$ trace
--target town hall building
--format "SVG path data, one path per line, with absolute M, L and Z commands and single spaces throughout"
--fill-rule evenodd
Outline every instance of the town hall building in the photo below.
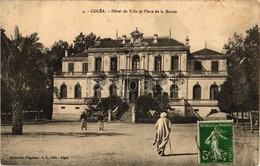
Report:
M 218 102 L 216 99 L 216 93 L 220 90 L 220 86 L 225 81 L 227 76 L 226 65 L 226 56 L 216 51 L 206 48 L 206 47 L 196 52 L 190 53 L 189 39 L 187 36 L 185 44 L 178 41 L 170 37 L 161 37 L 156 34 L 152 37 L 145 37 L 143 33 L 136 29 L 128 36 L 117 37 L 116 39 L 96 41 L 95 45 L 82 52 L 75 54 L 70 54 L 66 51 L 65 56 L 62 60 L 62 73 L 54 75 L 54 87 L 59 92 L 59 96 L 54 94 L 53 103 L 53 119 L 60 119 L 65 118 L 69 119 L 78 118 L 80 113 L 87 108 L 86 104 L 92 97 L 105 98 L 111 95 L 115 95 L 119 96 L 129 103 L 134 104 L 138 96 L 145 95 L 150 95 L 155 98 L 166 94 L 169 98 L 172 109 L 179 111 L 182 116 L 194 116 L 194 112 L 198 113 L 201 117 L 205 117 L 212 111 L 219 111 Z

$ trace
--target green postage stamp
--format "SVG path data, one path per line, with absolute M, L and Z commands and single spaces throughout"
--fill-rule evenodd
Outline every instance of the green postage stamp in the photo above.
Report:
M 198 135 L 199 155 L 199 163 L 233 163 L 234 161 L 233 140 L 233 121 L 227 120 L 223 120 L 225 121 L 199 121 L 197 124 Z

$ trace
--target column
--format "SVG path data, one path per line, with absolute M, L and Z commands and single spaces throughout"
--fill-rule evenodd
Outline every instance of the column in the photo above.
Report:
M 163 72 L 164 70 L 164 55 L 162 55 L 162 68 L 161 68 Z
M 149 53 L 147 56 L 147 71 L 149 71 Z
M 125 80 L 123 78 L 122 82 L 123 86 L 122 84 L 122 92 L 121 97 L 125 98 L 126 97 L 125 94 Z
M 108 122 L 112 121 L 111 120 L 111 116 L 112 112 L 110 109 L 108 112 Z
M 142 56 L 143 60 L 142 58 L 143 62 L 143 69 L 146 69 L 145 64 L 145 55 Z
M 134 124 L 136 120 L 135 113 L 135 105 L 133 106 L 131 112 L 132 110 L 132 121 Z
M 120 67 L 120 56 L 117 56 L 117 71 L 119 71 Z
M 181 54 L 177 57 L 179 57 L 179 70 L 181 71 L 182 70 L 181 67 Z
M 125 65 L 127 66 L 125 66 L 127 70 L 128 68 L 128 56 L 126 56 L 125 59 Z
M 138 96 L 140 96 L 141 92 L 141 79 L 139 79 L 138 82 Z
M 105 58 L 103 57 L 101 58 L 102 64 L 102 71 L 104 71 L 104 62 Z
M 129 69 L 132 69 L 131 64 L 131 63 L 132 59 L 131 61 L 131 56 L 129 56 Z

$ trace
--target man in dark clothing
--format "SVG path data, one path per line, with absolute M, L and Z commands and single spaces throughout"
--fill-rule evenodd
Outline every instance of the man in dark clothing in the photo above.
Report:
M 84 127 L 86 131 L 87 129 L 87 116 L 85 111 L 84 110 L 80 117 L 81 123 L 81 129 L 82 131 Z

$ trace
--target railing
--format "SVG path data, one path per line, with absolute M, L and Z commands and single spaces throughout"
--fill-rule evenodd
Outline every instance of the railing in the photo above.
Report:
M 69 75 L 76 75 L 77 76 L 86 75 L 90 72 L 73 72 L 65 71 L 67 72 L 63 72 L 55 73 L 55 75 L 59 76 L 64 75 L 68 76 Z
M 95 71 L 81 72 L 75 71 L 77 72 L 67 72 L 69 71 L 64 72 L 60 72 L 55 74 L 55 76 L 107 76 L 105 75 L 113 76 L 117 76 L 118 74 L 123 75 L 145 75 L 149 73 L 154 77 L 168 76 L 171 77 L 183 77 L 187 75 L 192 76 L 204 76 L 202 75 L 211 76 L 227 76 L 227 72 L 226 70 L 212 71 L 202 71 L 204 70 L 198 71 L 194 70 L 190 71 L 177 71 L 173 70 L 163 71 L 147 71 L 144 69 L 121 69 L 118 71 Z
M 184 105 L 185 104 L 183 98 L 169 98 L 169 101 L 171 105 Z
M 145 75 L 146 74 L 146 70 L 144 69 L 121 69 L 119 73 L 122 75 Z
M 203 99 L 198 100 L 194 99 L 188 99 L 188 103 L 190 103 L 192 105 L 217 105 L 218 103 L 218 101 L 217 100 Z
M 104 71 L 94 71 L 90 73 L 94 74 L 92 75 L 105 75 Z
M 166 76 L 165 72 L 163 71 L 152 71 L 151 73 L 153 77 L 162 77 Z
M 105 73 L 107 74 L 105 75 L 112 76 L 117 76 L 119 73 L 119 71 L 109 71 Z
M 188 75 L 227 75 L 227 71 L 226 70 L 216 71 L 206 71 L 200 70 L 202 71 L 196 70 L 198 71 L 195 70 L 191 70 L 193 71 L 187 71 L 188 73 Z
M 84 98 L 65 98 L 57 99 L 59 98 L 54 98 L 53 101 L 54 104 L 66 103 L 69 104 L 84 104 Z

